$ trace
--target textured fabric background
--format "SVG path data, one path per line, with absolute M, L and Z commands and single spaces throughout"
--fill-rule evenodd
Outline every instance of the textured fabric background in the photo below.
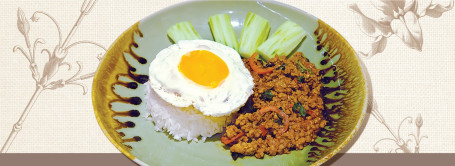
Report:
M 352 153 L 365 153 L 386 152 L 399 148 L 395 142 L 389 140 L 378 142 L 376 151 L 374 145 L 383 138 L 394 138 L 393 134 L 397 135 L 401 121 L 409 116 L 401 126 L 400 136 L 404 141 L 411 139 L 408 145 L 414 153 L 415 140 L 409 133 L 417 133 L 416 120 L 420 113 L 423 122 L 419 136 L 429 137 L 421 139 L 420 146 L 420 153 L 455 152 L 455 113 L 454 109 L 455 95 L 453 88 L 455 80 L 455 33 L 451 32 L 455 24 L 455 10 L 449 10 L 437 18 L 425 16 L 419 19 L 423 39 L 422 52 L 410 48 L 396 35 L 388 36 L 384 51 L 368 58 L 362 58 L 370 74 L 373 87 L 374 97 L 377 103 L 377 109 L 385 120 L 385 125 L 371 115 L 364 130 L 357 141 L 347 152 Z M 32 77 L 27 59 L 18 51 L 13 52 L 14 46 L 19 45 L 26 49 L 25 41 L 17 26 L 19 6 L 30 23 L 30 39 L 41 37 L 47 42 L 36 47 L 52 49 L 58 44 L 58 31 L 50 19 L 40 14 L 38 23 L 30 20 L 34 11 L 43 11 L 54 17 L 58 23 L 64 40 L 78 18 L 83 0 L 2 0 L 0 4 L 0 117 L 0 147 L 6 141 L 13 125 L 19 118 L 35 89 L 35 83 Z M 84 96 L 81 86 L 66 85 L 62 88 L 44 91 L 39 97 L 10 148 L 8 153 L 105 153 L 118 152 L 103 134 L 98 125 L 93 112 L 90 93 L 92 77 L 79 82 L 86 84 L 89 91 Z M 73 42 L 84 40 L 93 41 L 107 47 L 126 29 L 144 17 L 168 6 L 181 2 L 180 0 L 155 0 L 143 1 L 99 0 L 82 22 L 71 40 Z M 318 1 L 314 0 L 278 0 L 301 9 L 321 19 L 330 25 L 346 38 L 357 51 L 368 52 L 374 39 L 364 34 L 356 21 L 356 14 L 348 7 L 354 3 L 369 3 L 363 0 L 338 1 L 332 0 Z M 83 64 L 82 74 L 94 72 L 98 64 L 97 56 L 105 51 L 97 47 L 86 44 L 81 44 L 69 50 L 67 60 L 72 62 L 79 61 Z M 36 52 L 37 71 L 42 71 L 48 54 Z M 67 72 L 65 67 L 54 77 L 67 78 L 75 74 L 77 65 L 73 64 L 76 69 Z M 372 5 L 363 4 L 362 11 L 372 11 L 377 9 Z M 446 3 L 451 1 L 441 1 Z

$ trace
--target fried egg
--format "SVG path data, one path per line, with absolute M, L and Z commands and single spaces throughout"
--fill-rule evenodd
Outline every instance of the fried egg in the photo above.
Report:
M 160 51 L 151 63 L 149 70 L 149 80 L 151 88 L 164 100 L 175 107 L 189 107 L 191 106 L 200 111 L 203 115 L 216 117 L 230 114 L 236 111 L 245 104 L 248 98 L 253 92 L 254 81 L 251 75 L 244 65 L 237 51 L 229 47 L 222 44 L 207 40 L 183 40 Z

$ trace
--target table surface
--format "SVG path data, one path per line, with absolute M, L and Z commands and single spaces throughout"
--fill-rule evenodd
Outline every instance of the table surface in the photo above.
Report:
M 455 153 L 455 113 L 453 109 L 455 98 L 453 84 L 455 77 L 455 36 L 451 31 L 455 25 L 455 12 L 450 6 L 453 0 L 414 5 L 420 7 L 406 8 L 398 3 L 384 3 L 380 9 L 380 5 L 359 0 L 338 1 L 328 0 L 321 1 L 279 0 L 281 2 L 301 9 L 323 20 L 339 32 L 359 54 L 369 72 L 373 87 L 373 96 L 375 103 L 374 116 L 370 116 L 365 127 L 351 147 L 342 150 L 347 153 L 371 153 L 404 152 L 397 146 L 397 142 L 411 140 L 406 146 L 410 153 Z M 119 152 L 107 139 L 99 128 L 93 112 L 90 89 L 92 81 L 91 73 L 95 71 L 99 62 L 97 58 L 104 52 L 100 47 L 82 44 L 74 46 L 68 53 L 66 60 L 73 62 L 80 61 L 83 65 L 82 75 L 87 76 L 77 82 L 87 85 L 88 92 L 84 95 L 81 86 L 67 84 L 52 90 L 45 90 L 37 96 L 35 103 L 30 102 L 36 88 L 34 79 L 30 71 L 29 62 L 16 45 L 28 51 L 23 32 L 28 34 L 32 44 L 38 38 L 43 38 L 47 43 L 37 45 L 37 50 L 45 48 L 52 50 L 59 42 L 59 32 L 51 19 L 39 13 L 32 17 L 35 11 L 45 12 L 54 19 L 61 30 L 62 38 L 60 43 L 64 43 L 80 14 L 83 1 L 34 0 L 0 1 L 0 19 L 2 23 L 0 30 L 0 72 L 0 143 L 3 144 L 7 139 L 13 126 L 17 122 L 29 102 L 32 106 L 25 122 L 21 125 L 22 129 L 9 148 L 9 153 L 115 153 Z M 182 1 L 181 0 L 133 1 L 111 1 L 99 0 L 85 16 L 68 42 L 86 41 L 95 42 L 104 47 L 108 47 L 122 32 L 145 16 Z M 38 66 L 37 71 L 41 73 L 48 58 L 46 52 L 37 51 L 35 59 Z M 66 67 L 62 67 L 54 77 L 68 78 L 76 73 L 76 69 L 68 71 Z M 366 57 L 360 54 L 371 50 L 380 50 L 375 54 Z M 394 15 L 386 15 L 393 12 L 392 8 L 403 9 Z M 22 26 L 26 22 L 30 25 L 29 31 Z M 388 18 L 379 24 L 380 18 Z M 362 30 L 376 30 L 368 33 Z M 382 28 L 384 34 L 377 31 Z M 371 21 L 358 22 L 363 19 Z M 419 135 L 417 139 L 411 134 Z

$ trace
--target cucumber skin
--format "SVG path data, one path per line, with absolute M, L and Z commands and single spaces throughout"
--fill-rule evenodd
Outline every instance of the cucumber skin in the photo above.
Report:
M 181 40 L 193 40 L 202 39 L 201 37 L 195 30 L 191 23 L 187 21 L 183 21 L 176 24 L 175 24 L 168 29 L 167 32 L 168 37 L 172 40 L 173 43 L 176 43 Z
M 260 54 L 261 58 L 268 61 L 270 59 L 275 57 L 275 55 L 282 56 L 288 56 L 300 43 L 306 35 L 304 29 L 297 24 L 289 20 L 279 26 L 272 36 L 263 43 L 257 48 L 257 52 Z
M 239 47 L 239 43 L 235 34 L 230 18 L 228 14 L 218 14 L 210 17 L 209 18 L 209 24 L 212 34 L 213 37 L 216 42 L 223 44 L 232 48 L 237 51 L 238 51 Z
M 249 12 L 245 20 L 241 35 L 239 53 L 242 57 L 247 58 L 251 57 L 253 53 L 255 53 L 257 48 L 265 41 L 266 41 L 270 32 L 271 28 L 268 20 L 252 12 Z

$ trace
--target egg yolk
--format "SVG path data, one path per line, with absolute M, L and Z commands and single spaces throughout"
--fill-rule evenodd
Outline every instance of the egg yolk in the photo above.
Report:
M 196 50 L 187 53 L 181 57 L 181 60 L 178 67 L 179 71 L 185 76 L 189 79 L 200 85 L 205 86 L 210 88 L 214 88 L 218 86 L 229 74 L 229 70 L 225 62 L 219 57 L 213 53 L 209 51 L 205 50 Z

